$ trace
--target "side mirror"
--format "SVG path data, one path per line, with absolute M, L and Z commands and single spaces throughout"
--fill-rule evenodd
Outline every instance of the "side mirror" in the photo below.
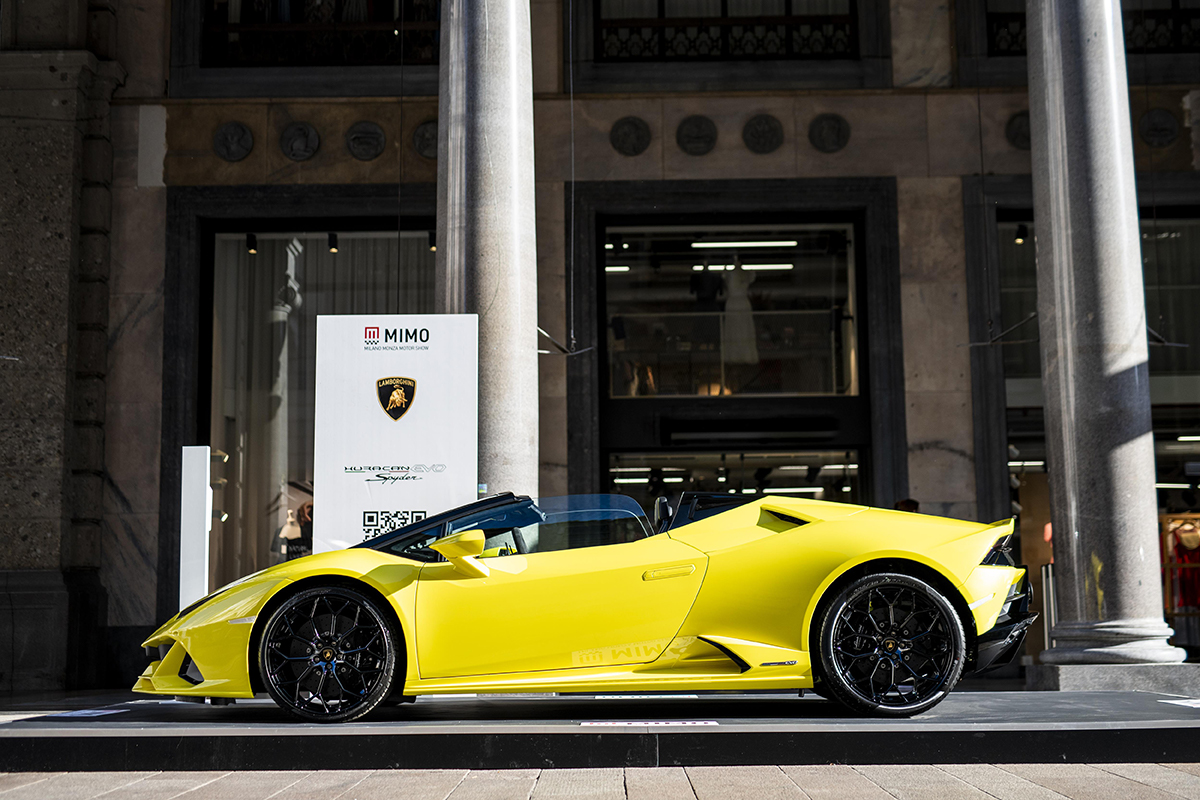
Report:
M 458 571 L 468 576 L 484 578 L 490 575 L 490 569 L 476 559 L 483 552 L 486 536 L 482 529 L 472 529 L 446 537 L 432 544 L 430 548 L 447 558 Z
M 665 496 L 661 496 L 656 499 L 654 509 L 654 529 L 656 533 L 661 532 L 664 525 L 668 522 L 672 515 L 672 510 L 669 499 Z

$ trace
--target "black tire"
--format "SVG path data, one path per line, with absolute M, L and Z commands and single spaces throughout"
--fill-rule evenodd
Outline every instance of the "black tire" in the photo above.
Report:
M 965 663 L 965 637 L 960 618 L 948 600 L 935 588 L 912 576 L 896 573 L 869 575 L 850 584 L 826 607 L 821 622 L 819 655 L 824 689 L 835 699 L 854 711 L 866 715 L 886 717 L 907 717 L 926 711 L 940 702 L 955 687 Z
M 284 601 L 271 615 L 263 630 L 257 659 L 262 683 L 274 701 L 291 715 L 308 722 L 327 723 L 346 722 L 363 717 L 377 707 L 391 692 L 396 670 L 398 638 L 388 615 L 370 597 L 349 587 L 333 585 L 304 590 Z

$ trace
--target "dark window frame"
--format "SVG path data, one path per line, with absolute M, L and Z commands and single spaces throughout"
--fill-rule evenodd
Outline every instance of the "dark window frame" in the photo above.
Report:
M 899 252 L 895 178 L 810 179 L 632 182 L 584 182 L 566 185 L 566 218 L 574 218 L 574 254 L 569 267 L 579 348 L 594 348 L 568 358 L 568 458 L 569 492 L 576 495 L 603 491 L 609 452 L 621 444 L 647 451 L 659 450 L 664 420 L 694 421 L 721 418 L 774 425 L 781 420 L 833 426 L 837 440 L 816 438 L 798 445 L 794 440 L 785 446 L 870 448 L 862 487 L 870 502 L 889 505 L 908 494 L 908 483 L 902 343 L 899 297 Z M 861 214 L 856 252 L 858 269 L 869 290 L 860 296 L 857 314 L 866 319 L 860 349 L 868 364 L 860 375 L 861 393 L 856 397 L 818 398 L 662 398 L 607 399 L 602 302 L 603 251 L 597 234 L 605 219 L 669 214 L 688 215 L 756 213 L 767 207 L 780 214 Z M 612 419 L 614 403 L 635 403 L 646 412 L 623 430 L 601 429 L 605 419 Z M 645 425 L 651 424 L 658 430 L 658 437 Z
M 892 84 L 889 0 L 853 0 L 858 26 L 857 57 L 852 59 L 726 60 L 677 62 L 664 61 L 617 63 L 598 61 L 594 57 L 596 6 L 599 0 L 587 0 L 564 6 L 564 82 L 576 92 L 635 92 L 768 90 L 822 88 L 887 88 Z
M 259 67 L 215 68 L 200 66 L 204 19 L 203 0 L 171 0 L 171 57 L 168 96 L 181 98 L 318 97 L 437 96 L 438 70 L 437 65 L 330 67 Z
M 215 234 L 219 232 L 284 231 L 304 226 L 323 231 L 334 222 L 340 230 L 371 230 L 382 224 L 398 227 L 402 219 L 420 219 L 424 228 L 435 215 L 437 186 L 428 184 L 394 184 L 367 185 L 306 185 L 284 186 L 167 187 L 166 273 L 163 289 L 164 314 L 159 519 L 156 604 L 158 617 L 166 620 L 178 610 L 180 492 L 182 445 L 208 444 L 211 395 L 212 281 Z

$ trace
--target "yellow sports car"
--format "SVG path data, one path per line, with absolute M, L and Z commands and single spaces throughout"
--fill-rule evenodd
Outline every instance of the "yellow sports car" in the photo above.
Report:
M 647 692 L 717 690 L 813 690 L 860 713 L 898 717 L 923 712 L 943 699 L 964 673 L 1011 661 L 1033 619 L 1026 569 L 1014 566 L 1008 552 L 1012 520 L 989 525 L 808 499 L 685 493 L 672 503 L 660 497 L 652 522 L 632 499 L 618 495 L 587 495 L 536 501 L 511 494 L 491 496 L 344 550 L 312 555 L 247 576 L 184 609 L 143 643 L 151 662 L 133 688 L 139 692 L 197 698 L 249 698 L 264 691 L 290 713 L 305 721 L 340 722 L 360 718 L 384 702 L 405 702 L 421 695 L 468 692 Z

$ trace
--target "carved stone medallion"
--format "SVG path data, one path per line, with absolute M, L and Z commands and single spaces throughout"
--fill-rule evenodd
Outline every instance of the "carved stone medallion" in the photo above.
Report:
M 347 149 L 354 158 L 361 161 L 370 161 L 380 156 L 384 151 L 386 143 L 386 136 L 384 131 L 378 124 L 368 121 L 360 121 L 351 126 L 347 131 L 345 137 Z
M 436 119 L 424 122 L 417 126 L 413 133 L 412 142 L 415 151 L 421 156 L 428 159 L 435 160 L 438 154 L 438 123 Z
M 219 157 L 228 162 L 238 162 L 247 157 L 253 149 L 254 142 L 252 133 L 248 127 L 240 122 L 232 121 L 224 124 L 219 127 L 213 137 L 213 150 Z
M 775 151 L 784 143 L 784 132 L 782 124 L 777 118 L 769 114 L 759 114 L 747 121 L 743 128 L 742 137 L 747 148 L 752 152 L 758 154 L 768 154 Z
M 1151 147 L 1158 148 L 1167 147 L 1176 141 L 1179 135 L 1180 127 L 1178 120 L 1171 112 L 1163 108 L 1153 108 L 1146 112 L 1141 118 L 1138 125 L 1138 130 L 1141 140 Z
M 710 152 L 715 146 L 718 136 L 716 125 L 710 118 L 700 115 L 693 115 L 682 120 L 677 128 L 676 139 L 679 148 L 687 154 L 695 156 L 702 156 Z
M 280 138 L 280 147 L 285 156 L 294 161 L 303 161 L 311 158 L 319 150 L 320 139 L 316 130 L 311 124 L 303 122 L 293 122 L 286 126 Z
M 641 118 L 634 116 L 627 116 L 615 122 L 610 130 L 610 143 L 617 152 L 626 156 L 636 156 L 646 151 L 651 142 L 652 135 L 648 124 Z
M 1031 139 L 1029 111 L 1022 111 L 1014 114 L 1009 118 L 1005 128 L 1005 136 L 1010 145 L 1018 150 L 1031 150 Z
M 846 119 L 837 114 L 827 113 L 819 115 L 812 120 L 808 129 L 808 138 L 813 147 L 823 153 L 832 153 L 837 152 L 844 148 L 849 142 L 851 130 L 850 125 Z

